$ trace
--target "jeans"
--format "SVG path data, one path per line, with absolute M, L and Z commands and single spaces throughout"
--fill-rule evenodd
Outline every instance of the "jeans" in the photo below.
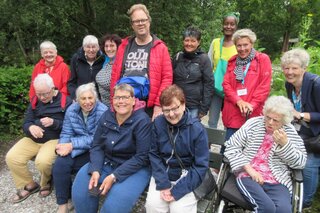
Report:
M 144 191 L 150 180 L 151 172 L 149 167 L 144 167 L 124 180 L 120 182 L 115 182 L 107 194 L 100 211 L 102 213 L 129 213 L 135 204 L 142 192 Z M 88 173 L 89 162 L 81 168 L 76 177 L 72 189 L 72 199 L 75 209 L 77 213 L 95 213 L 98 211 L 99 203 L 99 197 L 96 197 L 89 194 L 88 189 L 89 181 L 91 177 Z M 112 173 L 116 169 L 108 165 L 104 165 L 101 172 L 99 182 L 101 184 L 105 177 Z
M 225 141 L 229 140 L 232 135 L 239 129 L 237 128 L 227 128 L 226 132 Z
M 310 206 L 312 202 L 313 197 L 316 193 L 319 179 L 320 158 L 320 154 L 308 153 L 307 156 L 307 160 L 306 165 L 303 171 L 303 176 L 304 192 L 303 199 L 304 197 L 303 206 Z
M 82 166 L 89 162 L 90 158 L 89 151 L 85 153 L 75 157 L 76 158 L 72 158 L 70 154 L 66 156 L 58 156 L 53 167 L 53 169 L 52 173 L 54 182 L 54 186 L 56 190 L 56 194 L 57 204 L 59 205 L 66 204 L 71 196 L 71 188 L 72 184 L 71 175 L 77 173 Z
M 193 109 L 188 108 L 189 112 L 190 113 L 192 118 L 197 118 L 198 117 L 199 109 L 197 108 L 191 108 Z
M 225 99 L 217 95 L 214 95 L 211 101 L 211 102 L 209 110 L 209 115 L 208 126 L 211 128 L 217 128 L 218 123 L 220 116 L 222 105 L 224 100 Z
M 263 213 L 291 213 L 292 209 L 291 202 L 291 196 L 287 187 L 281 184 L 275 184 L 265 183 L 261 185 L 255 181 L 253 181 L 251 177 L 245 177 L 243 178 L 237 178 L 237 187 L 246 200 L 249 202 L 256 212 Z

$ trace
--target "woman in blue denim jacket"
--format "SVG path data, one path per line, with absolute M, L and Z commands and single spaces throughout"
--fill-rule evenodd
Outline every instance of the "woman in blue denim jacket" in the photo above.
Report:
M 144 111 L 145 103 L 134 98 L 134 92 L 132 87 L 126 84 L 121 84 L 116 86 L 114 90 L 112 110 L 107 110 L 102 116 L 99 122 L 96 133 L 93 140 L 93 145 L 90 151 L 90 162 L 81 168 L 76 177 L 72 189 L 72 200 L 74 204 L 76 212 L 80 213 L 97 212 L 99 204 L 99 195 L 107 195 L 101 208 L 100 212 L 106 212 L 110 213 L 119 212 L 123 213 L 130 212 L 135 203 L 147 185 L 150 179 L 150 170 L 148 166 L 148 155 L 151 131 L 151 122 L 149 117 Z

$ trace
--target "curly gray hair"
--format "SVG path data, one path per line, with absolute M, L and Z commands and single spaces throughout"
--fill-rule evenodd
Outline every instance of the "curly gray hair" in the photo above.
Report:
M 285 124 L 289 124 L 293 119 L 293 109 L 294 111 L 293 105 L 289 99 L 283 96 L 270 96 L 266 101 L 263 108 L 263 114 L 265 115 L 268 113 L 275 113 L 279 114 L 283 116 L 282 123 Z

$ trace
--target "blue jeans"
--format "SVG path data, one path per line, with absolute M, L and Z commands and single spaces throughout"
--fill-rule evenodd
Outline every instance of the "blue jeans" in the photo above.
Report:
M 211 101 L 210 107 L 209 110 L 209 115 L 208 126 L 211 128 L 217 128 L 218 123 L 220 116 L 222 105 L 224 100 L 225 99 L 217 95 L 214 95 Z
M 199 109 L 197 108 L 191 108 L 193 109 L 188 108 L 189 112 L 190 113 L 192 118 L 198 118 Z
M 121 182 L 117 182 L 113 184 L 110 190 L 106 195 L 106 197 L 100 211 L 102 213 L 108 212 L 109 213 L 129 213 L 150 181 L 151 173 L 150 169 L 148 167 L 144 167 Z M 72 199 L 75 209 L 77 213 L 95 213 L 98 211 L 99 203 L 99 197 L 91 196 L 88 191 L 88 187 L 91 176 L 88 173 L 89 162 L 81 168 L 76 177 L 72 189 Z M 100 175 L 99 183 L 102 183 L 106 176 L 112 173 L 115 169 L 109 165 L 104 165 Z
M 303 205 L 306 206 L 310 206 L 312 202 L 312 200 L 317 190 L 319 178 L 320 158 L 320 154 L 308 153 L 307 156 L 307 160 L 306 165 L 303 171 L 303 176 L 304 192 L 303 199 L 304 197 Z
M 242 178 L 237 178 L 237 186 L 239 190 L 244 197 L 248 202 L 254 208 L 255 212 L 264 213 L 291 213 L 292 211 L 291 200 L 291 196 L 289 191 L 287 187 L 281 184 L 275 184 L 265 183 L 261 185 L 254 181 L 253 181 L 251 177 L 246 177 Z
M 226 132 L 225 141 L 229 140 L 232 135 L 239 129 L 237 128 L 227 128 Z
M 72 158 L 70 154 L 64 157 L 58 156 L 54 164 L 52 173 L 53 177 L 54 186 L 56 190 L 56 194 L 57 204 L 59 205 L 66 204 L 71 196 L 71 188 L 72 184 L 71 175 L 77 173 L 82 166 L 89 162 L 90 159 L 89 152 L 87 152 L 83 154 L 75 157 L 76 158 Z

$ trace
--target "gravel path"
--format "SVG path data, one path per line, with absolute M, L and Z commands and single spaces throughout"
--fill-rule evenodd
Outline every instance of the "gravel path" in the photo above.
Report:
M 24 201 L 16 204 L 12 204 L 12 200 L 16 192 L 13 180 L 10 174 L 7 166 L 6 165 L 1 168 L 0 174 L 0 212 L 3 213 L 46 213 L 57 212 L 57 204 L 55 203 L 56 199 L 54 190 L 48 197 L 44 198 L 40 198 L 37 193 L 32 195 Z M 33 161 L 28 163 L 29 168 L 34 175 L 36 181 L 39 183 L 40 175 L 36 170 Z M 5 159 L 1 159 L 3 163 Z

